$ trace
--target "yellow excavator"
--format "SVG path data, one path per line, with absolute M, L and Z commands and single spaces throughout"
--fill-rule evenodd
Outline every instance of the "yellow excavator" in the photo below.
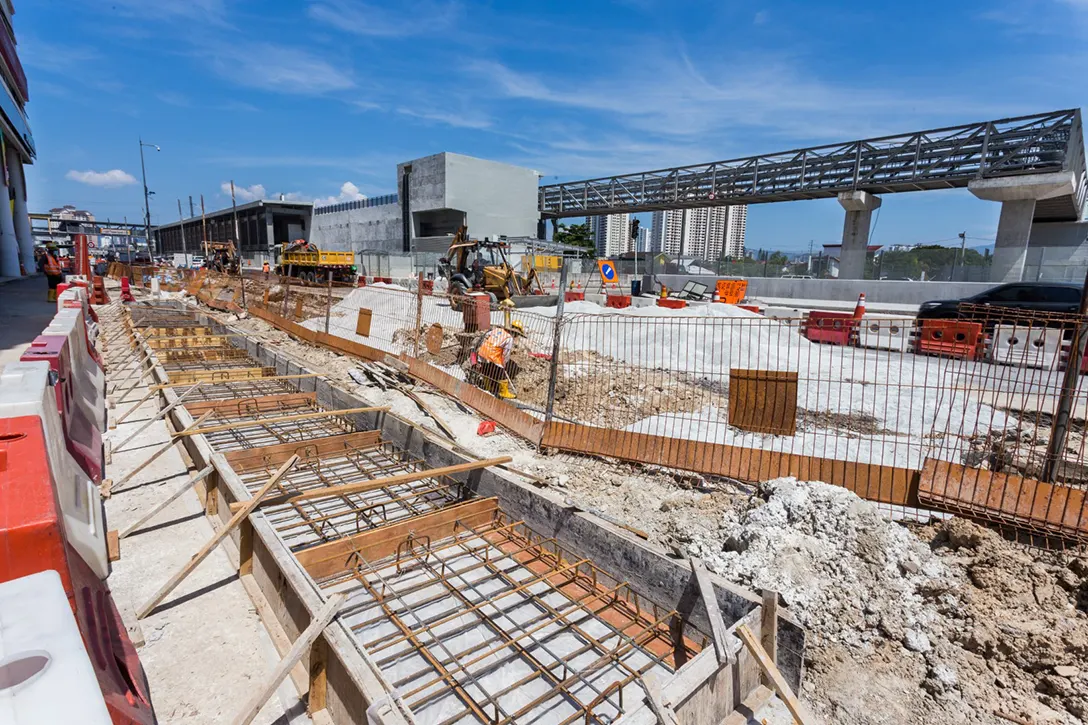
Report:
M 439 261 L 439 275 L 449 280 L 449 295 L 458 296 L 473 291 L 485 291 L 497 301 L 523 296 L 545 294 L 534 270 L 530 270 L 527 276 L 516 273 L 507 258 L 507 245 L 505 241 L 476 240 L 469 238 L 467 226 L 461 225 L 455 235 L 445 255 Z

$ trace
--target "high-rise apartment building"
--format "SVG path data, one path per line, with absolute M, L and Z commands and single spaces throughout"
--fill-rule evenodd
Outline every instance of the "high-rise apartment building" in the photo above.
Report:
M 595 242 L 598 257 L 614 257 L 629 251 L 631 247 L 629 226 L 630 214 L 613 214 L 599 216 L 587 217 L 586 221 L 591 237 Z
M 662 252 L 675 256 L 696 257 L 713 261 L 723 256 L 739 257 L 744 255 L 747 209 L 746 205 L 729 206 L 682 210 L 673 210 L 654 212 L 651 225 L 650 242 L 651 251 Z

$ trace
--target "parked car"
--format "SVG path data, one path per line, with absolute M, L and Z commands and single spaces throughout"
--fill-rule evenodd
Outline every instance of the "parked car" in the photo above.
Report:
M 918 319 L 953 319 L 979 315 L 976 311 L 970 315 L 961 312 L 961 305 L 965 303 L 998 308 L 992 316 L 994 321 L 999 321 L 1001 308 L 1027 313 L 1078 313 L 1081 301 L 1081 287 L 1075 284 L 1019 282 L 1000 285 L 974 296 L 958 300 L 942 300 L 925 302 L 919 307 Z

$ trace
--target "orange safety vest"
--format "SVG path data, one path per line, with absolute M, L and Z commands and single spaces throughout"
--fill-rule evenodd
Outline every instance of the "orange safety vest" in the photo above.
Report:
M 43 269 L 44 273 L 48 276 L 58 276 L 62 274 L 62 270 L 59 262 L 53 255 L 46 253 Z
M 489 331 L 485 337 L 478 351 L 478 356 L 485 360 L 501 367 L 505 367 L 507 361 L 513 349 L 513 336 L 503 328 L 496 327 Z
M 270 270 L 269 262 L 265 261 L 262 266 L 263 272 L 268 273 Z

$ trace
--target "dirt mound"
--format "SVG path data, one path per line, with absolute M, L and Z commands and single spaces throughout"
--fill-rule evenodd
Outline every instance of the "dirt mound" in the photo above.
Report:
M 914 531 L 886 519 L 881 511 L 843 488 L 785 478 L 764 483 L 748 504 L 724 512 L 717 530 L 680 524 L 674 534 L 688 554 L 702 557 L 713 570 L 740 584 L 779 591 L 793 613 L 810 630 L 805 694 L 827 722 L 873 723 L 928 722 L 1008 722 L 994 714 L 1000 712 L 1035 723 L 1076 723 L 1088 716 L 1088 564 L 1083 558 L 1025 549 L 965 520 L 954 519 Z

